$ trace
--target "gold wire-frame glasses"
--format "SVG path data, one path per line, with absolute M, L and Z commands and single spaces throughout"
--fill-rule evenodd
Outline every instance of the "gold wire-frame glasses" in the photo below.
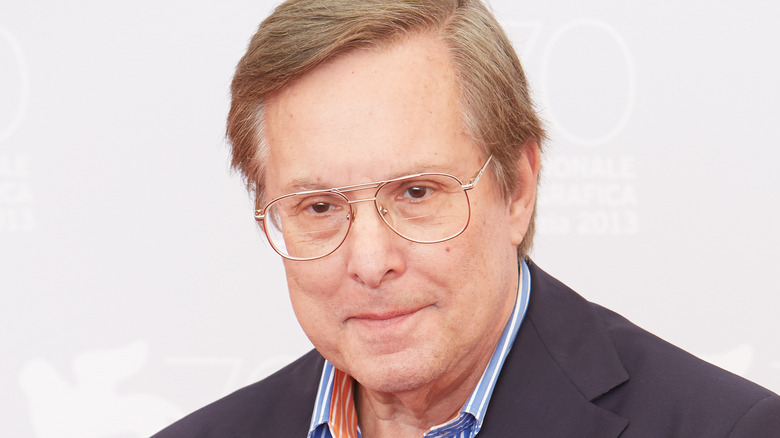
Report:
M 362 202 L 373 201 L 377 213 L 384 223 L 398 235 L 412 242 L 428 244 L 442 242 L 458 236 L 467 228 L 471 215 L 471 210 L 468 192 L 476 186 L 492 159 L 492 154 L 466 184 L 451 174 L 436 172 L 425 172 L 388 180 L 321 190 L 314 190 L 291 193 L 275 198 L 261 208 L 257 198 L 255 215 L 273 249 L 285 259 L 301 261 L 318 259 L 334 253 L 346 239 L 356 216 L 356 211 L 353 205 Z M 347 193 L 376 188 L 373 197 L 361 199 L 349 199 Z

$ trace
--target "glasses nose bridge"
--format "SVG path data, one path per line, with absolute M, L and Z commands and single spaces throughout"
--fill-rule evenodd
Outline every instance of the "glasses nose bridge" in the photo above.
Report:
M 374 210 L 381 216 L 383 214 L 381 210 L 387 211 L 385 208 L 377 204 L 378 195 L 381 189 L 385 185 L 384 181 L 379 183 L 370 183 L 351 186 L 339 189 L 338 192 L 347 199 L 347 202 L 350 207 L 350 222 L 354 221 L 357 215 L 356 204 L 367 202 L 374 202 Z M 350 199 L 347 195 L 354 192 L 360 192 L 369 191 L 373 189 L 373 195 L 368 197 L 355 199 Z
M 366 198 L 356 199 L 348 199 L 347 202 L 350 207 L 350 221 L 353 222 L 355 221 L 357 215 L 357 211 L 356 204 L 367 202 L 372 202 L 374 206 L 373 210 L 379 215 L 379 220 L 387 225 L 386 221 L 384 220 L 383 215 L 387 213 L 387 209 L 377 203 L 377 197 L 375 193 L 374 196 Z
M 370 201 L 374 201 L 378 198 L 376 196 L 372 196 L 374 197 L 358 199 L 350 200 L 347 201 L 350 205 L 359 203 L 364 202 Z

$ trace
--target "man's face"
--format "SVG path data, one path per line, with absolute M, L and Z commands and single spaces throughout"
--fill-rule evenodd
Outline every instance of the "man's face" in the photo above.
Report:
M 472 212 L 471 222 L 463 234 L 451 240 L 434 244 L 413 243 L 398 236 L 382 222 L 372 203 L 355 203 L 355 221 L 345 242 L 334 254 L 314 261 L 284 261 L 292 304 L 302 328 L 322 355 L 370 390 L 395 393 L 431 385 L 435 387 L 459 384 L 465 377 L 481 374 L 511 312 L 516 292 L 517 272 L 516 247 L 524 236 L 533 205 L 534 184 L 507 200 L 500 192 L 494 175 L 489 169 L 475 189 L 469 192 Z M 443 44 L 431 37 L 416 37 L 384 49 L 357 51 L 335 59 L 280 91 L 265 103 L 265 130 L 269 146 L 266 180 L 266 199 L 306 189 L 338 187 L 389 179 L 423 171 L 447 172 L 466 182 L 487 159 L 464 130 L 453 69 Z M 349 194 L 354 200 L 373 196 L 373 189 Z

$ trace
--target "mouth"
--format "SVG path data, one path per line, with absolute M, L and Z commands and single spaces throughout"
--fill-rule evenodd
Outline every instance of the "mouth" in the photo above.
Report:
M 348 318 L 346 322 L 356 323 L 367 328 L 376 328 L 374 329 L 388 328 L 400 324 L 422 310 L 424 308 L 413 308 L 415 309 L 397 310 L 386 312 L 379 312 L 375 313 L 371 312 L 362 313 Z

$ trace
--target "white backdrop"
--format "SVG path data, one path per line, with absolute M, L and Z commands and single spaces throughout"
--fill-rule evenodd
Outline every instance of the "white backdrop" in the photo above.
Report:
M 0 342 L 0 407 L 3 436 L 47 438 L 143 438 L 172 420 L 274 370 L 310 348 L 290 309 L 280 260 L 259 237 L 252 216 L 252 206 L 237 177 L 230 174 L 223 134 L 231 72 L 257 25 L 274 4 L 268 1 L 1 1 L 0 6 Z M 541 198 L 540 231 L 534 261 L 588 298 L 619 312 L 665 339 L 779 392 L 780 388 L 780 298 L 775 274 L 780 263 L 780 183 L 775 170 L 780 159 L 780 115 L 779 2 L 677 1 L 522 2 L 493 0 L 493 6 L 519 50 L 550 133 Z

